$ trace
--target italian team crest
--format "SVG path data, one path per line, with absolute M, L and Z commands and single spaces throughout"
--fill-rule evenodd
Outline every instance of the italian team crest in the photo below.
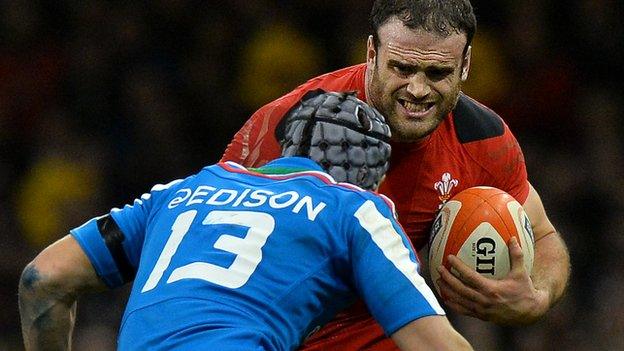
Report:
M 442 203 L 440 206 L 446 202 L 451 196 L 451 192 L 453 188 L 457 187 L 459 182 L 457 179 L 453 179 L 451 173 L 445 172 L 442 176 L 442 180 L 435 183 L 434 187 L 439 193 L 438 197 Z

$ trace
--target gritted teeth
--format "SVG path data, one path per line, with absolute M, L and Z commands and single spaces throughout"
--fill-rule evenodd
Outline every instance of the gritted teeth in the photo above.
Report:
M 420 103 L 415 103 L 401 99 L 402 100 L 399 100 L 403 107 L 405 107 L 408 111 L 413 112 L 419 113 L 424 112 L 430 109 L 430 108 L 435 104 L 430 102 Z

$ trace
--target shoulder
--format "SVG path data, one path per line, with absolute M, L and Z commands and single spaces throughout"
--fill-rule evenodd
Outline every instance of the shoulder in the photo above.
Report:
M 296 88 L 290 93 L 282 98 L 287 99 L 292 98 L 292 96 L 296 96 L 298 101 L 300 97 L 310 90 L 319 89 L 327 91 L 336 91 L 338 92 L 353 91 L 357 93 L 358 98 L 365 100 L 365 80 L 366 64 L 358 64 L 333 71 L 316 77 L 309 80 Z
M 512 132 L 502 118 L 496 113 L 484 105 L 461 93 L 451 117 L 441 130 L 443 137 L 453 149 L 466 154 L 483 167 L 493 172 L 497 168 L 508 167 L 510 162 L 524 162 L 521 148 Z
M 263 120 L 267 117 L 272 118 L 274 123 L 279 120 L 308 92 L 313 90 L 320 89 L 327 91 L 356 91 L 360 99 L 364 98 L 364 78 L 366 67 L 365 63 L 360 65 L 351 66 L 320 75 L 305 82 L 286 94 L 263 106 L 255 112 L 250 121 L 258 119 Z
M 339 88 L 342 83 L 342 88 L 351 89 L 362 87 L 363 89 L 364 81 L 364 74 L 366 70 L 366 64 L 363 63 L 339 69 L 319 76 L 311 79 L 301 86 L 322 84 L 330 86 L 333 85 L 338 85 Z
M 318 89 L 329 91 L 356 91 L 359 99 L 365 99 L 364 79 L 366 68 L 365 63 L 340 69 L 311 79 L 290 92 L 258 109 L 236 134 L 228 146 L 221 160 L 235 160 L 249 166 L 257 166 L 265 163 L 270 159 L 277 157 L 280 153 L 279 138 L 275 135 L 274 131 L 282 119 L 307 91 Z
M 521 149 L 515 137 L 505 122 L 499 115 L 489 108 L 464 94 L 461 94 L 455 108 L 452 113 L 452 119 L 441 129 L 452 147 L 463 150 L 484 167 L 488 168 L 498 165 L 502 167 L 512 160 L 523 158 Z
M 319 191 L 328 193 L 347 208 L 350 207 L 359 208 L 363 203 L 372 202 L 378 207 L 388 208 L 389 211 L 394 212 L 394 204 L 387 196 L 361 188 L 359 186 L 344 182 L 336 182 L 328 173 L 315 171 L 313 172 L 303 172 L 293 177 L 294 179 L 309 182 L 315 186 Z
M 528 190 L 527 172 L 523 153 L 517 140 L 502 118 L 486 106 L 465 95 L 461 94 L 457 104 L 452 114 L 452 123 L 447 123 L 448 128 L 443 130 L 449 134 L 454 130 L 455 138 L 450 137 L 444 140 L 450 140 L 449 145 L 456 151 L 463 154 L 473 161 L 467 163 L 464 167 L 472 167 L 471 164 L 483 171 L 477 180 L 480 185 L 495 186 L 511 194 L 518 199 L 525 198 Z
M 501 136 L 505 134 L 506 127 L 500 116 L 493 111 L 482 104 L 464 94 L 461 93 L 453 113 L 453 121 L 457 138 L 461 144 L 477 141 L 485 140 Z
M 382 194 L 362 189 L 354 185 L 346 183 L 339 183 L 334 186 L 341 194 L 343 203 L 349 204 L 353 212 L 356 213 L 356 218 L 358 212 L 371 210 L 387 218 L 391 218 L 396 220 L 397 215 L 395 205 L 391 199 Z

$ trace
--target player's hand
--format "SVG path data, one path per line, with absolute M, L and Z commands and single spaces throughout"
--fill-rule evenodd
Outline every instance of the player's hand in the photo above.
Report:
M 536 289 L 523 263 L 523 253 L 516 239 L 512 238 L 509 243 L 509 248 L 511 259 L 511 269 L 507 276 L 500 280 L 489 279 L 481 275 L 462 262 L 459 258 L 452 255 L 448 257 L 451 266 L 457 274 L 453 274 L 443 266 L 437 267 L 441 277 L 438 281 L 441 296 L 447 306 L 459 313 L 503 325 L 532 324 L 548 311 L 549 304 L 547 292 Z

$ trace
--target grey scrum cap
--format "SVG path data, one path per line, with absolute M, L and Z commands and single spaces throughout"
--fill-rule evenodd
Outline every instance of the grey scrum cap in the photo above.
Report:
M 338 182 L 347 182 L 369 190 L 376 189 L 388 168 L 391 149 L 389 142 L 391 134 L 390 129 L 384 118 L 377 110 L 356 98 L 354 93 L 325 92 L 319 89 L 307 93 L 298 104 L 287 113 L 276 130 L 276 136 L 282 147 L 282 156 L 301 156 L 310 158 L 316 162 Z

